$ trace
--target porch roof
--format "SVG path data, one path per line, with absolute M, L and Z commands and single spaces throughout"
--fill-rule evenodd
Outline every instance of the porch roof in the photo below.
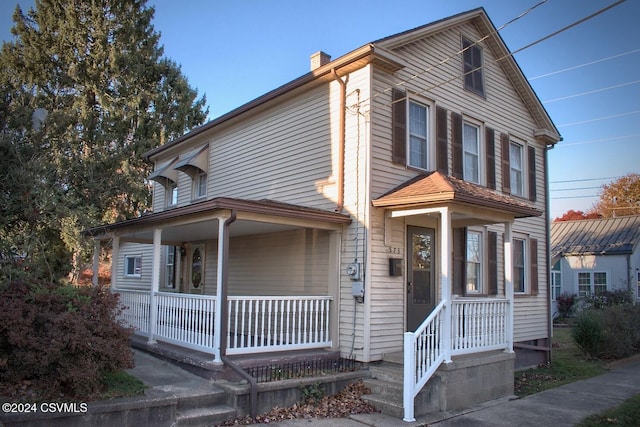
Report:
M 469 206 L 481 206 L 487 208 L 494 209 L 511 214 L 516 218 L 540 216 L 543 212 L 513 197 L 499 194 L 485 187 L 436 172 L 416 176 L 378 198 L 372 201 L 373 206 L 387 208 L 400 209 L 424 206 L 424 207 L 440 205 L 444 203 L 457 203 Z
M 193 217 L 205 216 L 216 211 L 235 210 L 239 212 L 300 220 L 320 222 L 332 224 L 349 224 L 352 220 L 349 215 L 296 205 L 284 203 L 266 199 L 258 200 L 251 200 L 220 197 L 192 204 L 155 213 L 150 213 L 136 218 L 99 226 L 83 231 L 84 236 L 98 236 L 122 230 L 130 230 L 152 226 L 160 224 L 165 225 L 174 221 L 182 220 Z

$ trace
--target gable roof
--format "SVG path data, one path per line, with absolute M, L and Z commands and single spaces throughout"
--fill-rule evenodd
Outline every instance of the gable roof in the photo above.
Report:
M 484 9 L 481 7 L 438 20 L 420 27 L 383 38 L 367 44 L 336 59 L 239 107 L 203 125 L 168 143 L 151 150 L 143 155 L 148 159 L 186 140 L 262 106 L 275 99 L 290 94 L 311 83 L 332 80 L 334 76 L 333 71 L 342 76 L 369 63 L 372 63 L 390 72 L 394 72 L 404 67 L 403 61 L 390 52 L 395 47 L 463 23 L 472 20 L 483 35 L 487 36 L 485 41 L 496 58 L 500 58 L 500 64 L 509 79 L 531 113 L 539 128 L 534 134 L 552 145 L 561 140 L 559 132 L 515 60 Z
M 516 217 L 540 216 L 542 212 L 512 197 L 502 195 L 482 186 L 446 175 L 436 171 L 414 177 L 387 193 L 372 201 L 373 206 L 392 208 L 405 208 L 438 204 L 445 202 L 455 202 L 501 210 L 511 213 Z
M 631 254 L 640 241 L 640 215 L 584 220 L 553 222 L 551 226 L 551 256 L 555 261 L 559 256 L 576 255 L 618 255 Z

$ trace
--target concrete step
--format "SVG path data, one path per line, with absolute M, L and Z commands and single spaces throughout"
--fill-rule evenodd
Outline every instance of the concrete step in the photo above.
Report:
M 366 378 L 362 380 L 364 384 L 371 392 L 370 394 L 378 394 L 382 395 L 387 396 L 391 399 L 400 402 L 402 401 L 402 397 L 403 389 L 402 384 L 377 379 L 373 378 Z
M 190 394 L 182 395 L 178 395 L 177 411 L 180 412 L 184 410 L 199 408 L 212 407 L 220 404 L 226 402 L 226 391 L 212 384 L 210 388 L 206 388 L 191 390 Z
M 228 405 L 219 404 L 211 407 L 195 408 L 188 409 L 183 411 L 179 411 L 176 415 L 176 427 L 189 426 L 202 427 L 216 425 L 236 418 L 236 410 Z
M 370 364 L 369 369 L 372 378 L 374 378 L 386 381 L 393 382 L 401 384 L 403 383 L 403 366 L 393 363 L 383 362 L 379 364 Z
M 361 399 L 370 404 L 380 411 L 384 414 L 394 417 L 402 419 L 404 415 L 402 400 L 398 401 L 394 399 L 390 399 L 390 396 L 383 394 L 371 393 L 373 394 L 363 395 L 362 394 Z

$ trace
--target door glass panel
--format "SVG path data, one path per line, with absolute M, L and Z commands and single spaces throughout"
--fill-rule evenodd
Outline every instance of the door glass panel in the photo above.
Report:
M 431 276 L 432 254 L 431 245 L 432 247 L 431 234 L 414 233 L 413 237 L 412 272 L 413 278 L 413 291 L 412 300 L 414 304 L 431 304 Z
M 202 283 L 202 270 L 203 266 L 202 263 L 202 253 L 200 247 L 194 250 L 192 258 L 192 269 L 191 267 L 192 284 L 194 288 L 198 288 Z

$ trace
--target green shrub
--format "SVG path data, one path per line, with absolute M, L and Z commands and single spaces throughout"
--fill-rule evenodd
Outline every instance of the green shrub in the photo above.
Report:
M 630 356 L 636 352 L 640 351 L 640 330 L 637 326 L 640 321 L 640 306 L 623 304 L 610 306 L 600 310 L 592 309 L 584 311 L 577 317 L 574 332 L 574 337 L 578 346 L 592 357 L 603 359 L 618 359 Z
M 129 346 L 129 339 L 132 331 L 119 323 L 116 318 L 119 311 L 118 298 L 107 289 L 90 287 L 78 288 L 33 281 L 29 282 L 16 282 L 0 287 L 0 378 L 5 394 L 23 395 L 25 389 L 32 394 L 28 397 L 43 399 L 65 397 L 86 399 L 101 390 L 101 379 L 104 374 L 133 366 L 133 355 Z

